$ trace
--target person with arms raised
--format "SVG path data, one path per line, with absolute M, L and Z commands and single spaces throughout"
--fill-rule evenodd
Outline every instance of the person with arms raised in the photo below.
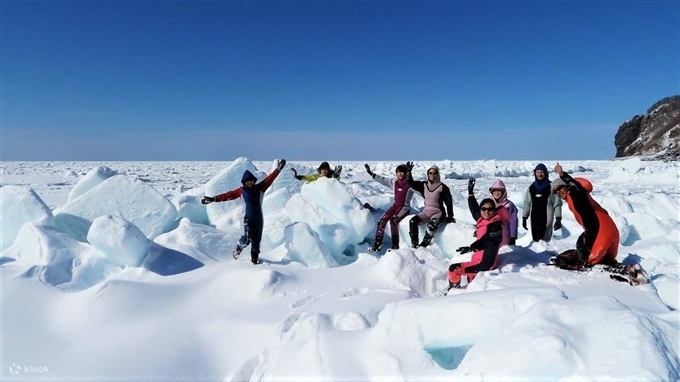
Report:
M 401 220 L 410 213 L 410 205 L 414 191 L 409 187 L 409 183 L 406 177 L 407 170 L 407 166 L 403 164 L 398 165 L 395 170 L 396 178 L 384 177 L 376 174 L 372 172 L 369 165 L 365 164 L 365 168 L 368 174 L 375 180 L 381 184 L 392 189 L 394 193 L 394 203 L 388 210 L 383 213 L 378 222 L 375 234 L 375 240 L 373 246 L 369 248 L 369 252 L 375 252 L 380 251 L 383 242 L 385 226 L 389 222 L 392 241 L 391 250 L 399 249 L 399 232 L 398 227 Z
M 260 245 L 263 231 L 264 221 L 262 207 L 262 203 L 264 194 L 280 173 L 286 164 L 286 160 L 282 159 L 277 162 L 277 168 L 262 181 L 256 184 L 257 178 L 248 170 L 245 171 L 241 179 L 242 186 L 222 194 L 217 195 L 213 197 L 207 196 L 203 197 L 201 203 L 206 205 L 214 202 L 222 202 L 236 199 L 241 197 L 245 205 L 245 213 L 243 219 L 242 234 L 236 247 L 233 252 L 234 259 L 238 258 L 241 252 L 246 246 L 251 245 L 251 260 L 253 264 L 259 264 Z
M 449 187 L 441 182 L 439 170 L 436 165 L 432 165 L 427 171 L 427 180 L 423 181 L 414 181 L 411 174 L 414 164 L 411 162 L 406 162 L 408 185 L 415 191 L 423 196 L 425 205 L 422 211 L 409 220 L 409 233 L 412 247 L 417 248 L 418 246 L 425 247 L 429 245 L 442 222 L 455 223 L 455 220 L 452 207 L 452 197 Z M 419 223 L 427 223 L 426 233 L 421 244 L 418 243 L 419 237 Z
M 334 170 L 331 170 L 329 163 L 324 161 L 320 165 L 317 169 L 317 172 L 315 173 L 304 175 L 298 175 L 296 168 L 291 168 L 294 177 L 299 180 L 306 182 L 312 182 L 322 177 L 338 179 L 341 177 L 342 166 L 336 166 Z

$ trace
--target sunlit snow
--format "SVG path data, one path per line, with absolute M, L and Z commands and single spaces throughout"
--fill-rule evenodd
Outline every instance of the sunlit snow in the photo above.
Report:
M 372 180 L 364 170 L 364 162 L 330 162 L 344 167 L 340 180 L 322 179 L 304 184 L 292 177 L 291 166 L 301 174 L 313 172 L 319 162 L 289 162 L 262 200 L 265 222 L 259 265 L 251 264 L 248 247 L 237 261 L 230 255 L 239 238 L 243 208 L 241 200 L 201 205 L 200 200 L 238 187 L 245 169 L 261 180 L 275 168 L 276 162 L 237 158 L 230 162 L 2 162 L 0 197 L 1 357 L 0 380 L 127 381 L 151 380 L 236 381 L 458 381 L 584 381 L 588 380 L 671 381 L 680 380 L 680 265 L 680 164 L 639 160 L 560 162 L 567 172 L 593 181 L 593 197 L 612 215 L 621 235 L 618 262 L 639 262 L 651 278 L 651 284 L 635 286 L 611 280 L 606 273 L 573 273 L 544 265 L 553 254 L 574 247 L 581 228 L 565 205 L 562 226 L 550 242 L 531 242 L 531 236 L 520 226 L 517 245 L 500 248 L 499 269 L 481 273 L 464 289 L 447 292 L 448 264 L 468 260 L 471 254 L 459 255 L 454 249 L 473 243 L 475 227 L 466 202 L 468 177 L 477 177 L 476 197 L 488 197 L 488 187 L 499 178 L 507 185 L 508 197 L 522 211 L 525 191 L 533 180 L 533 168 L 542 161 L 551 170 L 556 160 L 528 161 L 415 161 L 414 178 L 424 180 L 426 169 L 435 163 L 453 195 L 455 223 L 443 225 L 429 248 L 408 249 L 408 217 L 400 223 L 401 249 L 368 254 L 380 213 L 392 204 L 392 191 Z M 399 162 L 369 162 L 373 172 L 392 177 Z M 418 195 L 411 201 L 414 214 L 424 204 Z M 378 210 L 373 212 L 363 207 L 366 202 Z

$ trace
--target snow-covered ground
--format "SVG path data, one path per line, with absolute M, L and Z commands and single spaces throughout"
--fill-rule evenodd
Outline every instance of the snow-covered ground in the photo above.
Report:
M 264 198 L 265 226 L 260 265 L 250 264 L 248 247 L 238 261 L 230 256 L 238 238 L 243 210 L 240 200 L 203 206 L 199 200 L 238 187 L 245 168 L 261 179 L 274 168 L 275 160 L 263 162 L 239 158 L 229 162 L 2 162 L 0 183 L 1 315 L 0 380 L 116 381 L 120 380 L 267 381 L 533 380 L 538 381 L 596 380 L 679 381 L 680 315 L 680 164 L 638 160 L 560 162 L 571 175 L 586 177 L 594 183 L 593 197 L 608 210 L 622 233 L 618 261 L 641 263 L 653 282 L 635 287 L 611 280 L 603 273 L 578 274 L 544 266 L 550 255 L 573 247 L 581 229 L 565 205 L 563 227 L 550 242 L 534 243 L 521 226 L 517 245 L 501 248 L 499 269 L 481 274 L 465 289 L 446 293 L 448 264 L 470 258 L 456 253 L 455 248 L 472 243 L 474 227 L 465 199 L 467 178 L 477 177 L 477 198 L 488 196 L 488 186 L 498 178 L 507 184 L 509 197 L 520 209 L 536 163 L 543 162 L 551 169 L 556 161 L 415 161 L 414 178 L 424 180 L 426 168 L 435 163 L 453 192 L 456 223 L 443 226 L 430 248 L 408 249 L 408 217 L 400 223 L 401 250 L 367 254 L 380 213 L 363 209 L 364 202 L 383 210 L 392 203 L 392 193 L 366 175 L 362 162 L 330 162 L 345 167 L 340 182 L 325 178 L 305 185 L 293 178 L 289 168 L 311 174 L 320 162 L 289 162 Z M 368 162 L 375 173 L 391 177 L 398 162 Z M 423 198 L 414 198 L 414 211 L 422 206 Z

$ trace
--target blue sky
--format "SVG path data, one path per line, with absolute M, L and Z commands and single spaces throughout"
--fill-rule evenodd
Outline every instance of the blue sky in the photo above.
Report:
M 284 157 L 291 160 L 340 160 L 609 159 L 615 155 L 614 137 L 620 125 L 664 97 L 680 94 L 680 2 L 618 1 L 360 2 L 241 2 L 125 1 L 11 2 L 1 2 L 1 160 L 232 160 L 243 155 L 257 161 Z

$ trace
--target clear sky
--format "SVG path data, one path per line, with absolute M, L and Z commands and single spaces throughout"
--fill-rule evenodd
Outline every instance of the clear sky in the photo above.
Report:
M 284 157 L 290 160 L 339 160 L 608 159 L 615 155 L 614 137 L 619 126 L 664 97 L 680 94 L 680 1 L 625 1 L 507 1 L 367 2 L 307 1 L 263 2 L 113 1 L 1 1 L 1 160 L 231 160 L 242 155 L 260 161 Z

